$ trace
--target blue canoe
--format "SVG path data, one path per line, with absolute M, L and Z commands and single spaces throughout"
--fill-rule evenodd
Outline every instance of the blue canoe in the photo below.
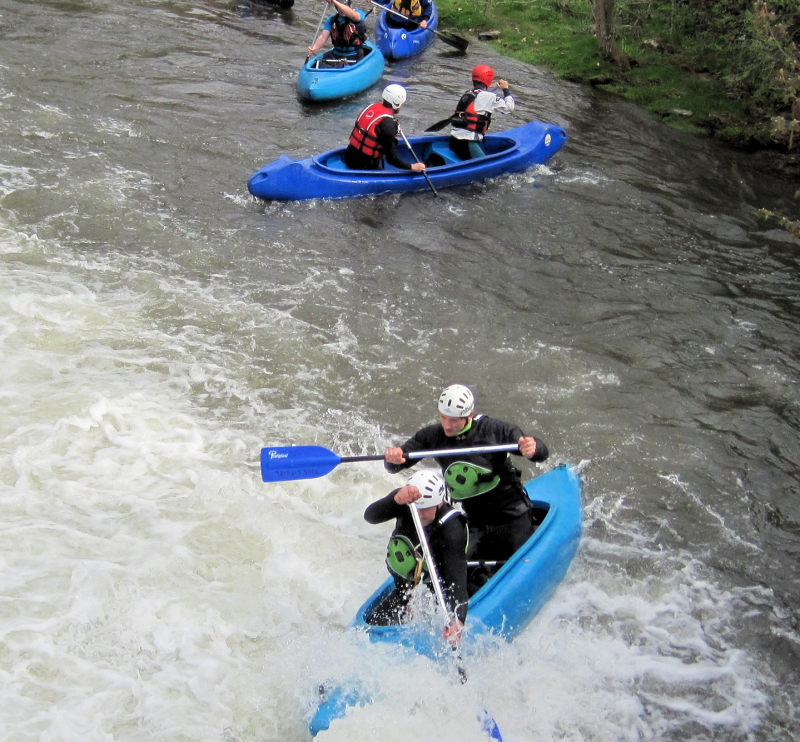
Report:
M 462 650 L 478 637 L 489 635 L 500 636 L 510 641 L 529 624 L 563 579 L 577 550 L 582 530 L 581 481 L 575 469 L 568 465 L 562 465 L 526 483 L 525 489 L 542 521 L 532 536 L 483 587 L 470 598 L 466 632 Z M 388 579 L 359 609 L 349 628 L 365 632 L 373 642 L 392 642 L 431 658 L 440 660 L 452 654 L 439 634 L 430 633 L 429 627 L 411 624 L 382 626 L 368 624 L 364 618 L 393 591 L 393 579 Z M 309 723 L 312 736 L 329 727 L 332 721 L 345 715 L 349 707 L 369 702 L 364 693 L 352 688 L 337 687 L 325 689 L 318 706 Z M 501 739 L 490 716 L 484 720 L 489 738 Z
M 300 160 L 284 155 L 254 173 L 248 181 L 248 190 L 253 196 L 267 200 L 289 201 L 317 198 L 349 198 L 393 192 L 426 191 L 429 187 L 424 175 L 386 165 L 384 170 L 349 170 L 343 162 L 344 147 Z M 437 189 L 462 185 L 506 174 L 524 171 L 535 164 L 544 163 L 564 146 L 567 136 L 565 130 L 558 125 L 535 121 L 501 133 L 487 135 L 484 142 L 487 153 L 485 157 L 462 161 L 449 150 L 449 136 L 429 136 L 409 138 L 417 157 L 429 165 L 426 173 Z M 413 158 L 402 143 L 397 152 L 410 163 Z
M 382 76 L 385 65 L 385 58 L 373 42 L 367 41 L 364 45 L 365 56 L 353 64 L 338 68 L 317 68 L 317 64 L 326 52 L 321 53 L 306 61 L 299 73 L 297 83 L 298 94 L 302 99 L 310 101 L 325 101 L 337 99 L 356 94 L 374 85 Z
M 438 12 L 434 3 L 432 3 L 432 12 L 426 29 L 416 27 L 410 30 L 392 25 L 392 17 L 390 13 L 379 10 L 375 25 L 375 41 L 378 47 L 387 59 L 399 60 L 419 54 L 430 45 L 436 37 L 432 30 L 438 28 Z M 387 7 L 391 7 L 392 3 L 382 3 Z

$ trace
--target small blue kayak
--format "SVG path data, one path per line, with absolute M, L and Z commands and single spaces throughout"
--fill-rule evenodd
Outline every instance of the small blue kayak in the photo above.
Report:
M 289 201 L 317 198 L 348 198 L 395 192 L 426 191 L 429 187 L 424 175 L 386 165 L 383 170 L 350 170 L 343 162 L 343 147 L 300 160 L 284 155 L 255 172 L 248 181 L 248 190 L 255 197 L 267 200 Z M 522 172 L 535 164 L 544 163 L 564 146 L 567 136 L 563 128 L 554 124 L 534 121 L 502 133 L 486 135 L 484 143 L 487 156 L 463 161 L 449 149 L 449 136 L 409 137 L 409 142 L 419 159 L 428 165 L 427 174 L 436 189 L 462 185 L 510 173 Z M 409 164 L 414 160 L 402 142 L 397 151 Z
M 419 54 L 431 44 L 435 37 L 433 30 L 438 27 L 438 12 L 434 3 L 432 3 L 432 12 L 426 29 L 416 27 L 410 30 L 392 25 L 392 14 L 379 10 L 375 26 L 375 41 L 378 47 L 387 59 L 399 60 Z M 388 8 L 392 6 L 392 1 L 382 4 Z
M 478 637 L 489 635 L 500 636 L 510 641 L 526 627 L 554 592 L 564 577 L 578 549 L 582 528 L 581 485 L 579 476 L 572 466 L 562 465 L 526 483 L 525 490 L 541 523 L 529 539 L 470 599 L 463 649 Z M 439 661 L 445 661 L 453 656 L 442 636 L 431 632 L 429 626 L 410 624 L 376 625 L 367 623 L 366 618 L 394 589 L 393 579 L 389 578 L 370 597 L 358 611 L 349 628 L 366 633 L 372 642 L 390 642 Z M 349 708 L 371 702 L 367 694 L 356 689 L 337 686 L 323 690 L 318 707 L 308 724 L 313 736 L 328 728 L 332 721 L 345 715 Z M 483 725 L 489 739 L 502 739 L 493 720 L 484 710 Z
M 386 59 L 373 42 L 367 41 L 363 46 L 365 54 L 360 60 L 342 67 L 335 68 L 317 67 L 326 52 L 322 52 L 305 62 L 299 73 L 297 83 L 298 94 L 302 99 L 310 101 L 326 101 L 342 98 L 359 93 L 377 83 L 383 73 Z

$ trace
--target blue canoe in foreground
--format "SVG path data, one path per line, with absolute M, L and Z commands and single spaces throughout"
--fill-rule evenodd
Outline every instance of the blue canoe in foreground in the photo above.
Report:
M 436 37 L 432 30 L 438 28 L 438 12 L 434 3 L 432 3 L 432 12 L 428 23 L 427 30 L 417 27 L 410 30 L 400 27 L 393 26 L 390 20 L 391 16 L 388 12 L 378 11 L 378 15 L 375 25 L 375 41 L 378 47 L 387 59 L 397 60 L 410 57 L 419 54 L 430 45 Z M 391 2 L 383 3 L 387 7 L 391 7 Z
M 562 465 L 526 483 L 525 488 L 542 522 L 530 538 L 470 600 L 463 650 L 477 637 L 494 634 L 511 641 L 527 626 L 562 581 L 577 550 L 582 530 L 581 481 L 575 469 L 568 465 Z M 411 624 L 383 626 L 366 624 L 365 616 L 392 592 L 394 582 L 390 578 L 363 604 L 349 628 L 366 632 L 372 642 L 391 642 L 437 660 L 451 659 L 452 653 L 439 634 L 430 632 L 430 627 Z M 329 728 L 332 721 L 345 715 L 350 707 L 370 701 L 357 689 L 338 686 L 325 689 L 318 707 L 308 723 L 312 735 Z M 499 731 L 490 716 L 484 712 L 481 722 L 489 739 L 501 739 Z
M 325 52 L 319 54 L 306 61 L 299 73 L 297 83 L 297 90 L 300 97 L 308 101 L 328 101 L 356 94 L 372 86 L 380 79 L 385 67 L 385 59 L 379 49 L 372 42 L 368 41 L 364 43 L 365 56 L 353 64 L 338 68 L 317 67 Z
M 283 155 L 254 173 L 248 181 L 248 189 L 253 196 L 267 200 L 287 201 L 320 198 L 349 198 L 393 192 L 426 191 L 429 187 L 424 175 L 386 165 L 383 170 L 349 170 L 343 162 L 344 147 L 299 160 Z M 449 147 L 449 136 L 427 136 L 410 138 L 409 142 L 420 160 L 429 165 L 427 175 L 437 189 L 463 185 L 509 173 L 521 172 L 536 164 L 544 163 L 564 146 L 567 136 L 563 128 L 555 124 L 533 121 L 519 127 L 485 137 L 484 144 L 487 153 L 485 157 L 462 161 L 453 154 Z M 397 150 L 408 162 L 414 161 L 402 141 Z

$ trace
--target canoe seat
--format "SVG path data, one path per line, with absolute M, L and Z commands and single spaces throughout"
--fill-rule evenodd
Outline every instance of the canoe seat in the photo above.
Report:
M 341 170 L 346 171 L 349 169 L 345 164 L 343 158 L 341 154 L 333 154 L 325 160 L 325 166 L 334 170 Z
M 442 137 L 443 141 L 435 141 L 430 144 L 425 154 L 425 162 L 428 167 L 435 167 L 460 163 L 463 161 L 449 148 L 449 137 Z

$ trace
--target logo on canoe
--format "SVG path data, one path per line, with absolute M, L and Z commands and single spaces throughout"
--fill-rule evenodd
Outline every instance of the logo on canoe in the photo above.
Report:
M 288 454 L 273 450 L 268 450 L 268 456 L 273 460 L 275 459 L 288 458 Z
M 552 139 L 550 133 L 547 133 L 544 140 L 545 146 L 549 147 L 551 143 Z

